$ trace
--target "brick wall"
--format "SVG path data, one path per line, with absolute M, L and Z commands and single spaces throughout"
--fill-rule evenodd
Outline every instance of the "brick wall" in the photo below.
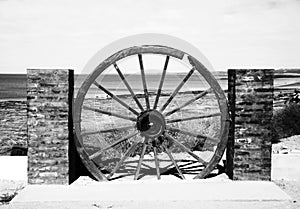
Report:
M 228 146 L 227 161 L 232 161 L 232 166 L 227 172 L 232 179 L 239 180 L 271 180 L 271 174 L 271 121 L 273 113 L 273 75 L 274 71 L 269 69 L 265 70 L 255 69 L 249 70 L 242 69 L 238 70 L 228 70 L 228 93 L 232 124 L 230 130 Z
M 70 83 L 70 79 L 73 79 L 73 70 L 56 70 L 34 69 L 29 69 L 27 72 L 27 90 L 28 112 L 28 184 L 69 184 L 69 160 L 68 153 L 69 137 L 72 127 L 69 123 L 71 113 L 69 106 L 72 99 L 71 95 L 73 86 Z
M 13 147 L 17 147 L 25 149 L 27 148 L 27 105 L 26 101 L 0 101 L 0 155 L 10 155 Z

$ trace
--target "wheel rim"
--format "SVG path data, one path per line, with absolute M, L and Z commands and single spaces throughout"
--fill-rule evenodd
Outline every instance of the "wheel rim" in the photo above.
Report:
M 131 166 L 125 162 L 128 158 L 132 158 L 133 153 L 139 148 L 139 159 L 136 155 L 136 166 L 124 175 L 124 172 L 120 174 L 125 176 L 129 173 L 135 179 L 139 179 L 141 175 L 141 168 L 146 166 L 144 156 L 152 152 L 152 160 L 154 165 L 150 168 L 155 170 L 155 174 L 159 180 L 162 173 L 167 173 L 172 169 L 177 176 L 183 179 L 188 175 L 185 169 L 185 165 L 179 164 L 179 160 L 174 157 L 177 153 L 173 152 L 175 145 L 198 163 L 197 168 L 202 167 L 193 173 L 193 178 L 204 178 L 213 171 L 218 163 L 221 159 L 226 147 L 229 123 L 226 97 L 224 93 L 216 80 L 203 64 L 190 55 L 179 50 L 163 46 L 148 45 L 146 46 L 138 46 L 125 49 L 118 52 L 109 57 L 96 68 L 86 79 L 78 91 L 75 102 L 74 113 L 74 123 L 76 136 L 75 140 L 77 149 L 85 165 L 94 177 L 99 180 L 111 180 L 121 170 L 125 170 L 126 166 Z M 156 91 L 150 95 L 147 86 L 147 76 L 145 73 L 143 57 L 148 54 L 155 54 L 165 57 L 164 63 Z M 127 121 L 131 124 L 111 129 L 100 128 L 100 130 L 82 130 L 85 124 L 83 111 L 89 111 L 102 116 L 107 116 Z M 189 65 L 190 69 L 172 92 L 166 96 L 163 95 L 163 90 L 168 69 L 168 64 L 171 58 Z M 127 79 L 129 77 L 124 75 L 118 65 L 123 59 L 136 56 L 138 60 L 143 93 L 139 99 Z M 113 67 L 121 81 L 126 88 L 135 108 L 122 98 L 118 96 L 110 89 L 105 88 L 97 79 L 110 67 Z M 192 77 L 195 72 L 202 76 L 208 84 L 209 88 L 203 91 L 198 92 L 191 98 L 174 108 L 169 107 L 175 99 L 181 93 L 180 91 Z M 185 117 L 174 116 L 205 97 L 211 93 L 214 95 L 217 102 L 219 112 L 215 113 Z M 97 107 L 97 108 L 86 105 L 87 101 L 86 96 L 92 85 L 96 87 L 110 97 L 110 100 L 115 102 L 123 108 L 121 113 Z M 180 129 L 180 123 L 195 121 L 214 117 L 219 117 L 220 126 L 218 132 L 218 137 L 213 137 L 200 134 L 196 130 Z M 117 137 L 110 143 L 96 147 L 91 151 L 88 150 L 85 141 L 90 135 L 94 135 L 132 129 L 131 132 Z M 198 152 L 191 150 L 191 147 L 185 145 L 183 140 L 179 138 L 183 136 L 188 137 L 203 143 L 207 141 L 213 141 L 215 149 L 209 159 L 203 159 Z M 112 161 L 113 157 L 105 160 L 100 156 L 106 155 L 111 156 L 106 153 L 123 143 L 130 141 L 129 145 L 111 167 L 105 165 L 102 163 Z M 158 158 L 162 152 L 168 157 L 170 164 L 169 166 L 162 167 L 162 160 Z M 98 137 L 105 141 L 107 137 L 103 136 Z M 126 111 L 130 112 L 127 115 L 122 113 Z M 94 103 L 100 99 L 93 99 Z

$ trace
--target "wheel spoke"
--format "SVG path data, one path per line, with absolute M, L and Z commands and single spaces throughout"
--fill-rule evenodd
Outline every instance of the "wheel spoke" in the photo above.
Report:
M 107 179 L 110 179 L 121 166 L 123 163 L 127 158 L 135 149 L 137 146 L 139 142 L 137 140 L 125 153 L 124 155 L 117 164 L 112 171 L 107 177 Z
M 144 92 L 145 96 L 145 100 L 147 108 L 148 111 L 150 109 L 149 96 L 147 88 L 146 80 L 145 75 L 143 63 L 142 56 L 141 54 L 138 54 L 139 61 L 141 73 L 143 85 Z
M 218 143 L 219 141 L 219 139 L 214 138 L 200 134 L 197 133 L 197 134 L 184 130 L 175 128 L 168 126 L 166 126 L 166 129 L 172 131 L 178 132 L 183 134 L 192 136 L 198 138 L 204 139 L 206 141 L 207 139 L 213 142 Z
M 144 110 L 141 104 L 137 98 L 137 97 L 130 86 L 125 77 L 122 73 L 117 64 L 115 62 L 114 66 L 119 75 L 119 76 L 127 88 L 134 100 L 142 112 L 143 110 L 144 112 Z
M 168 116 L 176 112 L 189 105 L 195 101 L 199 99 L 207 94 L 212 91 L 212 88 L 209 89 L 200 93 L 199 95 L 188 101 L 179 107 L 176 108 L 164 114 L 166 116 Z
M 144 155 L 147 147 L 147 143 L 146 140 L 143 144 L 143 146 L 142 150 L 138 164 L 135 175 L 134 180 L 137 180 L 138 178 L 141 167 L 143 161 Z
M 113 116 L 124 119 L 136 122 L 136 118 L 122 115 L 114 112 L 111 112 L 99 109 L 93 108 L 87 106 L 83 106 L 83 109 L 88 110 L 89 110 L 100 113 L 105 114 L 111 116 Z
M 124 137 L 122 137 L 122 138 L 107 146 L 98 151 L 90 156 L 88 157 L 91 159 L 93 159 L 97 157 L 103 153 L 105 151 L 112 148 L 118 144 L 133 137 L 139 133 L 137 132 L 133 132 L 135 133 L 132 133 Z
M 154 156 L 156 171 L 158 180 L 160 180 L 160 172 L 159 163 L 157 155 L 157 148 L 155 147 L 153 147 Z
M 177 87 L 166 102 L 162 107 L 161 106 L 160 112 L 163 112 L 169 104 L 177 94 L 182 87 L 188 80 L 191 76 L 195 70 L 195 68 L 192 68 L 189 72 Z
M 186 179 L 185 178 L 177 164 L 170 151 L 164 144 L 163 146 L 167 154 L 171 160 L 176 169 L 178 173 L 182 179 Z
M 103 91 L 113 99 L 129 110 L 136 115 L 139 115 L 139 113 L 135 110 L 129 106 L 129 105 L 124 102 L 118 97 L 108 90 L 95 81 L 94 80 L 94 85 L 95 85 L 100 89 Z
M 157 103 L 158 105 L 159 98 L 161 94 L 161 90 L 164 82 L 165 77 L 168 64 L 169 60 L 169 56 L 167 56 L 166 59 L 165 63 L 161 77 L 157 93 L 155 100 L 155 102 L 153 108 L 154 109 L 158 108 L 157 107 Z
M 214 117 L 221 116 L 221 113 L 215 113 L 211 114 L 199 116 L 196 116 L 184 118 L 174 119 L 167 120 L 166 123 L 172 123 L 186 121 L 200 119 Z
M 169 139 L 176 143 L 179 146 L 186 152 L 197 160 L 204 165 L 206 165 L 209 163 L 207 162 L 206 161 L 202 159 L 194 153 L 188 148 L 184 145 L 171 136 L 169 134 L 165 133 L 165 136 Z
M 192 174 L 196 178 L 207 177 L 216 167 L 226 149 L 229 122 L 228 109 L 224 92 L 207 66 L 203 65 L 197 60 L 185 52 L 165 46 L 151 45 L 129 47 L 107 56 L 104 62 L 97 66 L 98 71 L 88 76 L 81 86 L 74 102 L 74 129 L 76 133 L 76 144 L 81 157 L 86 163 L 92 175 L 98 180 L 104 179 L 111 181 L 126 176 L 142 180 L 144 176 L 153 175 L 155 179 L 163 179 L 165 174 L 171 174 L 181 179 L 189 179 Z M 161 55 L 160 73 L 156 79 L 157 83 L 153 87 L 148 71 L 148 55 Z M 169 93 L 165 92 L 169 79 L 173 59 L 179 62 L 180 67 L 189 66 L 183 74 L 179 75 L 174 87 Z M 203 123 L 206 122 L 220 122 L 217 134 L 208 134 L 207 130 L 193 129 L 187 123 Z M 105 76 L 111 68 L 128 95 L 121 95 L 115 86 L 105 85 L 105 80 L 110 78 Z M 201 105 L 204 100 L 216 95 L 215 101 L 218 108 L 210 108 L 202 112 L 192 110 L 194 105 Z M 135 60 L 139 79 L 131 82 L 131 76 L 126 73 L 126 67 L 122 65 L 123 61 L 130 65 L 130 58 Z M 190 84 L 199 82 L 198 75 L 203 77 L 209 84 L 206 88 L 193 91 L 187 91 Z M 96 99 L 98 104 L 92 104 L 86 96 L 92 90 L 96 90 L 109 100 Z M 92 115 L 105 125 L 99 126 L 95 123 L 93 128 L 84 128 L 87 124 L 88 115 Z M 91 150 L 84 140 L 96 140 L 98 146 Z M 134 87 L 134 82 L 140 83 L 139 93 Z M 103 103 L 112 103 L 112 108 L 104 108 Z M 103 139 L 114 135 L 113 139 L 108 141 Z M 114 121 L 121 122 L 116 125 L 109 123 Z M 183 101 L 176 105 L 178 99 Z M 100 80 L 104 75 L 104 82 Z M 207 153 L 211 159 L 206 158 Z
M 201 165 L 196 165 L 192 166 L 188 165 L 181 166 L 182 169 L 187 170 L 191 170 L 191 169 L 195 170 L 196 169 L 201 171 L 201 169 L 202 171 L 204 167 L 205 168 L 203 164 Z
M 131 126 L 122 127 L 118 128 L 113 128 L 102 130 L 96 131 L 84 132 L 80 135 L 83 136 L 97 134 L 103 133 L 107 133 L 119 131 L 127 130 L 135 127 L 135 125 L 131 125 Z

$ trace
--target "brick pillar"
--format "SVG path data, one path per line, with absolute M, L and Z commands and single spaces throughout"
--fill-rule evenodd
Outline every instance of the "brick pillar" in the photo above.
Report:
M 69 83 L 73 83 L 69 81 L 73 79 L 73 70 L 56 70 L 52 69 L 48 70 L 42 69 L 29 69 L 27 72 L 27 97 L 28 109 L 27 113 L 28 117 L 28 184 L 69 184 L 69 160 L 68 153 L 69 139 L 72 135 L 72 125 L 70 125 L 72 113 L 68 105 L 72 103 L 72 98 L 73 86 Z
M 230 128 L 229 139 L 227 150 L 227 159 L 229 167 L 228 166 L 227 172 L 232 179 L 236 180 L 271 180 L 271 121 L 273 113 L 273 76 L 274 70 L 268 69 L 263 70 L 259 69 L 253 69 L 249 70 L 245 69 L 240 69 L 236 70 L 228 70 L 228 95 L 232 124 Z

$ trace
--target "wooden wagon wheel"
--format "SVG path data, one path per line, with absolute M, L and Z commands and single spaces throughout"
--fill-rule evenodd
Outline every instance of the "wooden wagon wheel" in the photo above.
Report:
M 214 77 L 205 66 L 192 56 L 180 50 L 164 46 L 152 45 L 144 45 L 126 48 L 110 56 L 104 61 L 86 78 L 79 90 L 75 101 L 74 114 L 74 121 L 77 149 L 86 167 L 97 180 L 110 180 L 132 175 L 134 179 L 139 179 L 148 174 L 154 174 L 159 180 L 163 174 L 172 174 L 183 179 L 187 176 L 195 178 L 203 178 L 207 176 L 214 170 L 221 159 L 226 147 L 229 123 L 226 97 L 220 86 Z M 147 79 L 145 60 L 149 55 L 162 57 L 163 61 L 157 83 L 156 90 L 149 90 Z M 176 61 L 188 70 L 185 74 L 173 74 L 179 81 L 175 88 L 168 92 L 163 90 L 168 78 L 169 66 L 171 61 Z M 182 91 L 183 87 L 188 85 L 189 80 L 194 80 L 201 77 L 207 85 L 207 90 L 198 90 Z M 119 64 L 129 59 L 136 59 L 137 68 L 139 73 L 132 77 Z M 117 86 L 104 87 L 112 77 L 119 77 L 119 84 L 125 87 L 127 94 L 120 94 Z M 215 111 L 202 108 L 206 96 L 214 99 L 216 104 Z M 217 121 L 218 125 L 214 127 L 218 132 L 212 136 L 202 133 L 210 129 L 210 121 Z M 137 89 L 132 87 L 140 79 L 143 92 L 137 93 Z M 107 98 L 99 98 L 96 89 L 105 94 Z M 201 114 L 195 109 L 195 104 L 203 110 Z M 90 92 L 95 96 L 89 99 Z M 202 125 L 204 120 L 207 126 Z M 114 71 L 114 75 L 108 74 Z

